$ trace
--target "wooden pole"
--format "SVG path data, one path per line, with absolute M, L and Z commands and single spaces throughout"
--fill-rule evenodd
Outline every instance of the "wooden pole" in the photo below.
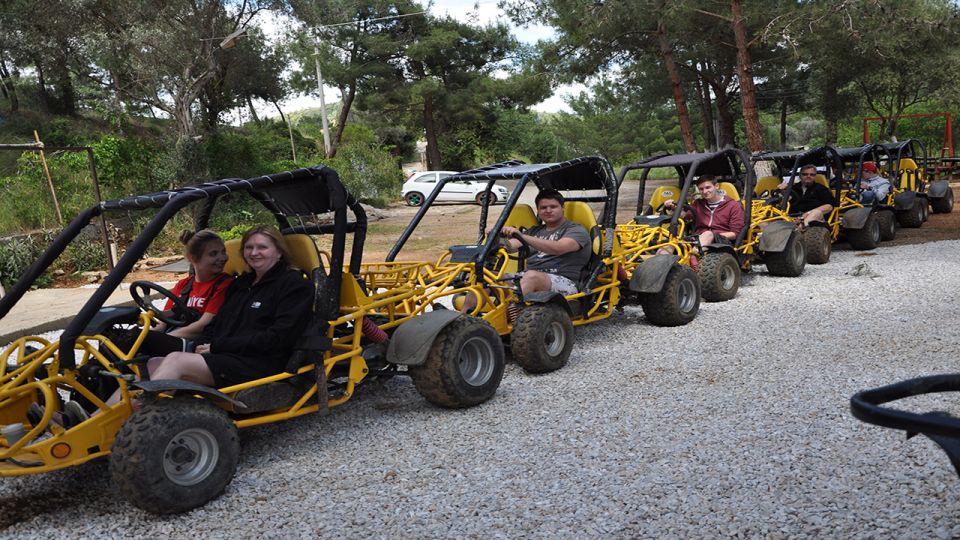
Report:
M 39 152 L 41 160 L 48 182 L 49 187 L 52 195 L 59 223 L 59 225 L 63 226 L 64 222 L 61 211 L 56 192 L 48 166 L 46 161 L 44 152 L 42 149 L 42 144 L 39 137 L 38 132 L 34 129 L 34 135 L 36 143 L 41 149 Z

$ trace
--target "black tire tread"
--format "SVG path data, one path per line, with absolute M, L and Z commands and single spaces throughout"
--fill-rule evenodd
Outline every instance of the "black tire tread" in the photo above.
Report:
M 146 403 L 124 423 L 113 443 L 109 464 L 111 478 L 123 496 L 137 507 L 151 513 L 162 514 L 179 513 L 199 506 L 218 496 L 229 483 L 235 472 L 239 458 L 240 446 L 236 428 L 225 411 L 202 399 L 190 397 L 177 397 L 172 399 L 160 398 Z M 166 431 L 173 435 L 187 428 L 202 425 L 225 430 L 225 440 L 221 440 L 220 456 L 217 469 L 201 484 L 187 487 L 174 485 L 163 474 L 161 454 L 166 446 L 162 433 Z
M 708 302 L 718 302 L 730 300 L 736 296 L 741 283 L 741 274 L 739 265 L 732 254 L 725 252 L 707 252 L 701 260 L 698 273 L 700 278 L 702 299 Z M 736 280 L 731 290 L 725 290 L 722 285 L 721 275 L 724 265 L 730 265 L 736 273 Z
M 424 363 L 418 366 L 412 366 L 409 371 L 415 387 L 419 394 L 432 404 L 449 408 L 463 408 L 473 406 L 488 400 L 494 395 L 502 379 L 505 363 L 502 340 L 490 324 L 476 317 L 464 316 L 454 320 L 440 332 L 432 345 Z M 464 391 L 464 383 L 458 380 L 459 374 L 457 367 L 450 365 L 450 359 L 459 360 L 459 336 L 473 332 L 476 328 L 486 332 L 493 348 L 497 363 L 490 380 L 487 384 L 472 391 Z
M 877 245 L 876 239 L 870 230 L 873 227 L 878 227 L 875 214 L 870 214 L 861 229 L 851 229 L 846 231 L 846 238 L 848 242 L 853 249 L 863 251 L 875 249 Z
M 802 274 L 806 263 L 806 253 L 804 244 L 799 231 L 795 231 L 791 235 L 783 251 L 775 253 L 764 253 L 763 259 L 768 271 L 771 275 L 787 277 L 797 277 Z M 800 257 L 795 260 L 792 253 L 793 249 L 800 249 L 803 253 L 803 257 Z
M 526 371 L 532 373 L 544 373 L 557 370 L 565 366 L 569 358 L 575 340 L 573 326 L 567 313 L 558 306 L 549 304 L 529 305 L 521 311 L 513 325 L 513 330 L 510 337 L 511 351 L 514 360 Z M 542 346 L 543 335 L 547 327 L 553 319 L 560 321 L 565 327 L 568 338 L 562 351 L 558 355 L 551 357 L 547 355 Z
M 690 268 L 686 266 L 675 264 L 668 274 L 660 292 L 639 294 L 641 306 L 648 321 L 657 326 L 667 327 L 684 325 L 692 321 L 698 312 L 702 295 L 700 281 L 695 272 Z M 687 279 L 692 280 L 697 294 L 697 301 L 693 309 L 688 313 L 681 312 L 677 301 L 678 290 L 682 282 Z
M 880 241 L 890 241 L 895 239 L 896 233 L 896 220 L 894 212 L 890 210 L 881 210 L 876 213 L 880 230 Z
M 943 197 L 941 197 L 930 201 L 931 209 L 934 213 L 948 213 L 952 212 L 954 200 L 954 196 L 951 188 Z
M 907 228 L 918 228 L 922 226 L 923 220 L 923 211 L 921 205 L 926 201 L 920 197 L 916 197 L 914 204 L 909 210 L 897 214 L 897 218 L 901 226 Z
M 830 230 L 825 227 L 808 227 L 803 233 L 803 241 L 807 259 L 807 263 L 816 265 L 828 263 L 832 252 L 832 240 Z

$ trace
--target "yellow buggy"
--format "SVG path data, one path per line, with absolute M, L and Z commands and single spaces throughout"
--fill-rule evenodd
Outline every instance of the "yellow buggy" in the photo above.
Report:
M 125 498 L 141 509 L 160 514 L 181 512 L 203 504 L 223 491 L 236 471 L 239 450 L 238 429 L 327 411 L 350 400 L 359 385 L 378 376 L 409 375 L 420 393 L 431 403 L 447 407 L 468 407 L 491 399 L 500 383 L 505 365 L 502 344 L 495 330 L 484 321 L 451 312 L 417 308 L 411 300 L 418 295 L 417 287 L 406 284 L 371 293 L 360 272 L 367 220 L 360 204 L 347 192 L 333 169 L 318 167 L 247 179 L 228 179 L 101 203 L 76 217 L 0 302 L 0 317 L 6 316 L 29 288 L 91 220 L 105 212 L 154 210 L 155 214 L 56 342 L 33 336 L 19 338 L 4 351 L 0 367 L 0 476 L 37 474 L 73 466 L 101 457 L 109 457 L 111 477 Z M 199 206 L 195 220 L 197 230 L 206 228 L 217 203 L 228 194 L 249 195 L 273 214 L 291 250 L 292 262 L 314 286 L 313 314 L 283 373 L 221 389 L 179 380 L 150 380 L 139 348 L 157 317 L 173 325 L 184 324 L 187 309 L 177 296 L 156 284 L 137 281 L 130 289 L 139 307 L 102 307 L 174 214 L 189 206 Z M 409 350 L 393 339 L 399 328 L 442 318 L 444 326 Z M 63 425 L 53 421 L 55 412 L 64 411 L 67 400 L 85 408 L 90 418 Z M 231 269 L 243 270 L 239 240 L 227 241 Z M 173 312 L 159 311 L 147 294 L 157 292 L 175 302 Z M 319 251 L 312 235 L 332 236 L 330 252 Z M 354 236 L 349 261 L 344 261 L 347 235 Z M 105 401 L 118 388 L 122 401 L 110 406 Z M 115 336 L 125 334 L 133 338 L 127 348 Z M 42 406 L 40 416 L 27 412 Z M 318 217 L 332 213 L 332 221 Z

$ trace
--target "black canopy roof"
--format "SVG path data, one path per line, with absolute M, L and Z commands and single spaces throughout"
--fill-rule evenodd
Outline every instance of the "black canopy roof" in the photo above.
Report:
M 562 191 L 567 190 L 592 190 L 597 189 L 610 190 L 615 188 L 616 181 L 607 165 L 606 159 L 600 156 L 585 156 L 557 163 L 526 164 L 519 161 L 509 161 L 463 172 L 449 177 L 449 181 L 462 180 L 475 180 L 490 181 L 519 179 L 530 174 L 530 179 L 541 189 L 551 188 Z

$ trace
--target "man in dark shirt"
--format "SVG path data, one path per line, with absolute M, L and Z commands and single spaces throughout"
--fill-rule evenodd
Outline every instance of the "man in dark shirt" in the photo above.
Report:
M 829 215 L 833 208 L 834 196 L 830 189 L 816 182 L 817 170 L 814 165 L 805 165 L 800 170 L 800 182 L 795 182 L 790 193 L 790 206 L 791 212 L 801 212 L 800 218 L 805 226 L 814 221 L 824 221 L 824 216 Z M 788 187 L 786 181 L 777 186 L 782 191 Z

